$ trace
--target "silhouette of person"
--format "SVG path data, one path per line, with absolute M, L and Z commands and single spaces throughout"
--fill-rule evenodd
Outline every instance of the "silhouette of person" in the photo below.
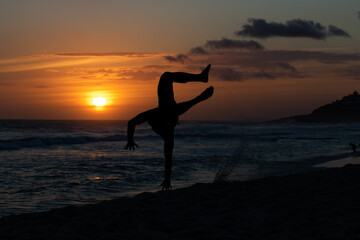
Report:
M 349 145 L 353 148 L 351 149 L 355 152 L 357 152 L 356 148 L 358 147 L 354 144 L 353 143 L 349 143 Z
M 174 130 L 178 121 L 178 117 L 186 112 L 195 105 L 209 98 L 213 95 L 214 88 L 212 86 L 208 88 L 192 100 L 180 103 L 175 102 L 173 88 L 173 82 L 179 83 L 196 82 L 202 82 L 207 83 L 211 64 L 210 64 L 199 74 L 195 74 L 180 72 L 167 72 L 163 73 L 159 81 L 157 90 L 158 98 L 158 107 L 139 114 L 130 120 L 128 121 L 127 136 L 128 140 L 124 149 L 134 150 L 138 146 L 134 141 L 134 136 L 135 126 L 147 122 L 152 127 L 153 131 L 160 135 L 164 142 L 165 170 L 165 176 L 161 185 L 163 190 L 167 190 L 172 189 L 170 180 L 172 168 L 172 156 L 174 144 Z

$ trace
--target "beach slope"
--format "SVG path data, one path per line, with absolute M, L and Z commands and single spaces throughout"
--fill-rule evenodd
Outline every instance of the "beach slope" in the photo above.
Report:
M 342 168 L 335 168 L 281 177 L 274 177 L 246 182 L 239 182 L 208 184 L 196 184 L 191 187 L 165 192 L 144 193 L 131 198 L 121 198 L 96 204 L 79 207 L 68 207 L 41 213 L 25 214 L 17 216 L 10 216 L 0 219 L 0 239 L 158 239 L 360 239 L 360 165 L 348 165 Z

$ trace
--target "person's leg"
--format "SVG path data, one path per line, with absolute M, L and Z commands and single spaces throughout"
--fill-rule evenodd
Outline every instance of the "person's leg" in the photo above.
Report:
M 160 186 L 162 186 L 162 190 L 169 190 L 172 188 L 171 186 L 171 182 L 172 162 L 172 158 L 174 143 L 174 136 L 173 132 L 171 133 L 169 133 L 164 139 L 164 147 L 165 165 L 165 169 L 164 180 Z
M 212 86 L 208 88 L 198 96 L 193 99 L 189 101 L 184 102 L 177 104 L 176 105 L 176 113 L 178 116 L 183 114 L 187 111 L 192 107 L 198 103 L 203 101 L 209 98 L 213 95 L 214 89 Z
M 208 80 L 208 74 L 211 66 L 210 64 L 199 74 L 195 74 L 180 72 L 165 72 L 161 77 L 159 81 L 158 88 L 158 106 L 161 108 L 170 106 L 176 104 L 174 97 L 173 87 L 172 83 L 175 82 L 179 83 L 196 82 L 207 82 Z

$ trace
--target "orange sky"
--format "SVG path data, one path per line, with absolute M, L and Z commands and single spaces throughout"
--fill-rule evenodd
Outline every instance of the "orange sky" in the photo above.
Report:
M 212 63 L 209 83 L 174 84 L 175 98 L 179 102 L 191 99 L 212 84 L 215 88 L 214 96 L 190 110 L 182 119 L 207 120 L 240 120 L 271 119 L 308 113 L 319 106 L 333 101 L 360 89 L 360 62 L 359 31 L 360 19 L 357 15 L 360 10 L 360 2 L 350 0 L 340 3 L 330 3 L 324 8 L 325 1 L 314 2 L 313 8 L 306 10 L 306 0 L 302 4 L 279 1 L 225 1 L 220 5 L 215 1 L 199 1 L 190 6 L 188 1 L 177 1 L 162 4 L 158 1 L 137 3 L 125 0 L 122 5 L 114 1 L 103 3 L 79 0 L 73 3 L 51 3 L 39 0 L 36 5 L 25 1 L 0 3 L 0 29 L 4 38 L 0 46 L 1 54 L 0 59 L 0 119 L 129 119 L 138 113 L 157 106 L 156 87 L 161 74 L 166 71 L 181 71 L 199 73 L 207 64 Z M 276 36 L 276 30 L 273 36 L 240 36 L 234 32 L 251 27 L 252 19 L 265 19 L 269 27 L 277 26 L 288 27 L 287 21 L 299 20 L 309 24 L 314 21 L 324 26 L 321 39 L 316 36 Z M 106 97 L 109 104 L 100 109 L 91 104 L 93 97 Z M 265 6 L 271 3 L 284 8 L 286 12 Z M 336 25 L 335 31 L 331 32 L 330 25 Z
M 187 119 L 236 120 L 271 118 L 310 112 L 314 107 L 339 98 L 343 95 L 351 93 L 358 82 L 353 76 L 347 77 L 343 76 L 339 85 L 341 70 L 350 67 L 351 63 L 333 65 L 330 72 L 328 64 L 320 63 L 316 60 L 294 62 L 293 66 L 297 68 L 297 72 L 292 78 L 286 69 L 273 70 L 280 76 L 275 79 L 261 76 L 257 77 L 252 76 L 244 77 L 250 79 L 225 81 L 222 78 L 232 74 L 223 72 L 229 65 L 224 57 L 218 62 L 210 56 L 194 56 L 190 64 L 168 63 L 164 60 L 164 54 L 148 54 L 144 55 L 114 54 L 107 56 L 106 54 L 73 56 L 60 55 L 38 55 L 8 59 L 0 63 L 0 77 L 4 80 L 0 92 L 0 99 L 3 104 L 0 118 L 76 119 L 127 119 L 139 112 L 155 107 L 157 103 L 156 89 L 158 80 L 163 71 L 179 71 L 200 72 L 207 62 L 214 62 L 210 77 L 210 82 L 206 84 L 198 83 L 174 84 L 176 100 L 179 102 L 191 99 L 199 94 L 209 85 L 214 85 L 215 91 L 214 97 L 196 107 L 183 117 Z M 253 64 L 248 52 L 239 52 L 236 59 L 240 62 L 246 58 L 242 71 L 250 74 L 257 69 L 257 60 Z M 90 102 L 96 97 L 106 97 L 109 104 L 100 110 L 95 108 Z

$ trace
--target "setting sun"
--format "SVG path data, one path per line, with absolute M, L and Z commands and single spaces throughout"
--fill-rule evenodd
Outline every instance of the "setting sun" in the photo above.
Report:
M 102 97 L 97 97 L 92 99 L 94 100 L 92 101 L 93 105 L 98 106 L 103 106 L 107 104 L 107 102 L 106 98 Z

